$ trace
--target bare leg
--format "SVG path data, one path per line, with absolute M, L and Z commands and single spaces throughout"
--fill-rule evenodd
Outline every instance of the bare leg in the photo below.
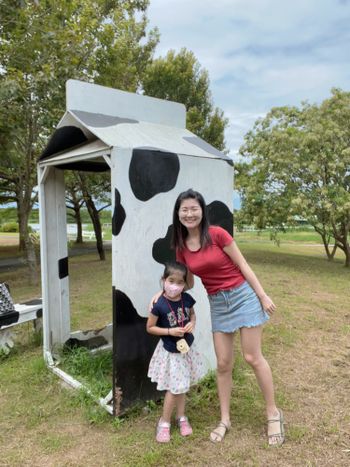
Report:
M 171 422 L 171 418 L 176 402 L 176 395 L 171 393 L 170 391 L 167 391 L 164 398 L 163 409 L 162 418 L 161 420 L 165 422 L 169 423 Z
M 240 333 L 243 355 L 246 361 L 253 369 L 266 404 L 266 414 L 268 420 L 274 419 L 278 420 L 280 415 L 275 403 L 273 380 L 270 366 L 262 354 L 261 347 L 262 333 L 262 329 L 261 325 L 256 327 L 248 328 L 241 328 Z M 268 423 L 268 434 L 270 435 L 280 433 L 280 423 L 278 422 Z M 277 436 L 276 438 L 270 438 L 270 444 L 277 444 L 279 440 Z
M 226 432 L 225 426 L 230 427 L 230 402 L 232 387 L 233 352 L 233 333 L 226 333 L 217 332 L 213 333 L 214 345 L 217 361 L 217 384 L 221 415 L 221 421 L 224 425 L 219 425 L 211 435 L 211 441 L 218 442 L 223 438 Z M 215 432 L 216 432 L 220 435 L 216 436 Z
M 185 411 L 186 395 L 185 393 L 181 394 L 178 394 L 174 397 L 176 397 L 176 417 L 177 419 L 185 415 Z

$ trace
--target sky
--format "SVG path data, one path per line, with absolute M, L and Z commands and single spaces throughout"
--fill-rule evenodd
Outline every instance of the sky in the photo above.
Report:
M 262 117 L 274 106 L 300 106 L 301 102 L 319 103 L 330 96 L 331 88 L 337 87 L 350 92 L 350 0 L 150 0 L 148 15 L 150 27 L 159 27 L 160 41 L 155 56 L 165 56 L 169 49 L 179 50 L 184 47 L 192 51 L 202 66 L 208 70 L 214 105 L 222 109 L 230 123 L 225 135 L 227 146 L 233 159 L 237 160 L 238 149 L 242 145 L 245 133 L 251 129 L 257 118 Z

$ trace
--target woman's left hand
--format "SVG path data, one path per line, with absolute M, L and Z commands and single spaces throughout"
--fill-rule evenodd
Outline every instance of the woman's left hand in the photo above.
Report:
M 276 306 L 275 305 L 268 295 L 267 296 L 266 294 L 261 297 L 259 297 L 261 304 L 265 312 L 266 312 L 271 315 L 272 315 L 275 310 L 276 310 Z

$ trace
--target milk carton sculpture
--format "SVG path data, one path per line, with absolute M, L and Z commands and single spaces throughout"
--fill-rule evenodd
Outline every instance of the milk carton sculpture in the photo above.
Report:
M 81 384 L 55 366 L 54 347 L 63 345 L 71 339 L 88 346 L 90 339 L 104 346 L 112 343 L 114 368 L 111 394 L 99 401 L 110 413 L 119 414 L 135 401 L 154 399 L 158 396 L 155 386 L 147 377 L 148 364 L 158 339 L 147 334 L 145 328 L 149 299 L 159 288 L 159 281 L 166 261 L 176 256 L 170 245 L 173 205 L 179 193 L 190 188 L 203 193 L 209 208 L 211 224 L 220 225 L 232 233 L 232 163 L 230 159 L 185 128 L 186 114 L 184 105 L 73 80 L 68 80 L 66 87 L 66 112 L 49 142 L 38 164 L 41 228 L 41 244 L 44 344 L 44 355 L 47 363 L 54 372 L 77 388 Z M 111 179 L 112 219 L 112 247 L 111 308 L 114 322 L 98 333 L 70 332 L 68 251 L 67 246 L 64 170 L 109 171 Z M 195 333 L 197 344 L 204 357 L 208 369 L 213 368 L 215 362 L 211 337 L 209 309 L 204 289 L 198 278 L 192 293 L 196 300 L 197 326 Z

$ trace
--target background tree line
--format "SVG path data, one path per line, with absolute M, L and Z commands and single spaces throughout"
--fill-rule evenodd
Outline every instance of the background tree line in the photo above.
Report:
M 147 31 L 147 10 L 150 0 L 96 0 L 89 2 L 78 0 L 48 0 L 42 1 L 0 0 L 0 204 L 16 203 L 20 238 L 20 248 L 26 252 L 32 280 L 37 277 L 35 253 L 28 228 L 29 216 L 37 201 L 36 185 L 37 181 L 36 164 L 41 153 L 65 109 L 65 81 L 72 78 L 133 92 L 144 92 L 148 95 L 177 101 L 185 104 L 187 111 L 187 127 L 221 150 L 225 150 L 224 133 L 227 122 L 222 111 L 213 105 L 208 74 L 190 51 L 183 49 L 177 54 L 171 50 L 164 58 L 153 59 L 159 36 L 157 28 Z M 109 185 L 109 176 L 72 172 L 66 175 L 67 197 L 67 206 L 74 214 L 78 227 L 77 241 L 82 241 L 80 211 L 83 205 L 88 209 L 95 231 L 100 258 L 104 259 L 99 211 L 110 204 Z
M 226 151 L 224 132 L 228 122 L 221 110 L 214 106 L 210 90 L 209 76 L 192 53 L 184 48 L 177 53 L 171 50 L 163 57 L 153 59 L 160 37 L 157 29 L 148 30 L 147 10 L 150 0 L 97 0 L 90 2 L 79 0 L 0 0 L 0 204 L 15 203 L 20 235 L 20 248 L 26 252 L 33 279 L 36 275 L 36 259 L 28 228 L 30 214 L 37 201 L 37 160 L 65 109 L 65 81 L 71 78 L 184 103 L 187 111 L 187 128 L 220 150 Z M 301 216 L 319 233 L 329 259 L 333 258 L 337 247 L 345 253 L 345 265 L 350 266 L 349 232 L 350 226 L 349 174 L 350 160 L 350 94 L 335 88 L 330 98 L 319 105 L 305 103 L 298 107 L 275 107 L 248 132 L 240 152 L 244 161 L 235 165 L 235 184 L 242 197 L 241 220 L 260 229 L 268 226 L 278 231 L 294 224 L 296 216 Z M 94 228 L 100 258 L 104 258 L 100 217 L 101 210 L 110 205 L 109 175 L 69 172 L 66 176 L 66 193 L 67 207 L 74 217 L 78 227 L 77 241 L 82 241 L 81 208 L 87 208 Z
M 240 151 L 244 161 L 236 165 L 236 187 L 240 192 L 242 199 L 241 222 L 254 225 L 260 229 L 267 226 L 281 231 L 287 226 L 293 226 L 298 216 L 306 220 L 321 237 L 329 261 L 333 259 L 337 247 L 345 254 L 345 266 L 350 268 L 350 247 L 349 243 L 350 223 L 350 93 L 334 88 L 330 98 L 324 100 L 320 105 L 304 103 L 299 107 L 283 107 L 273 108 L 266 116 L 255 123 L 254 127 L 245 137 L 245 142 Z

